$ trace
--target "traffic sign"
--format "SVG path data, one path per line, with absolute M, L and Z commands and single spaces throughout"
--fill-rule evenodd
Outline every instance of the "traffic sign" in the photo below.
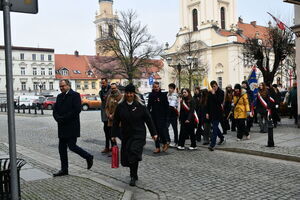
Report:
M 17 12 L 33 14 L 37 14 L 38 12 L 38 0 L 10 0 L 9 3 L 11 4 L 10 11 L 13 12 Z M 3 0 L 0 0 L 0 10 L 3 10 Z
M 153 85 L 154 81 L 154 80 L 153 76 L 150 76 L 149 79 L 149 85 Z

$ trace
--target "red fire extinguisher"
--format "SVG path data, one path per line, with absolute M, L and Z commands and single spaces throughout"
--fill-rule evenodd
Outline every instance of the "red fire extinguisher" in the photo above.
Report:
M 112 148 L 112 160 L 111 167 L 114 168 L 119 168 L 119 149 L 116 143 Z

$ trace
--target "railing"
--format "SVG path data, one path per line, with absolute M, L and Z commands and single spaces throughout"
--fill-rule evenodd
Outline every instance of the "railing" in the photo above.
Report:
M 39 108 L 35 103 L 35 105 L 27 106 L 22 105 L 22 106 L 16 104 L 14 105 L 15 111 L 16 113 L 31 114 L 37 115 L 38 114 L 44 115 L 44 110 L 42 104 Z M 0 112 L 7 112 L 7 104 L 5 103 L 0 103 Z

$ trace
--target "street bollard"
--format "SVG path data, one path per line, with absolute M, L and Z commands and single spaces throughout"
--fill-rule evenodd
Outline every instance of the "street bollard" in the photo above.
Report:
M 18 104 L 17 110 L 18 108 L 18 113 L 20 113 L 20 106 Z
M 34 113 L 36 116 L 37 112 L 37 107 L 35 105 L 34 109 Z
M 28 109 L 28 114 L 31 114 L 31 106 L 29 106 Z
M 23 106 L 23 114 L 25 114 L 25 106 Z
M 268 122 L 268 140 L 267 147 L 273 147 L 276 145 L 274 145 L 273 130 L 273 123 L 271 119 L 269 119 Z
M 1 112 L 3 112 L 3 104 L 1 104 L 0 107 Z
M 5 103 L 4 107 L 4 111 L 5 113 L 7 109 L 7 105 Z
M 43 106 L 41 106 L 41 115 L 44 115 Z

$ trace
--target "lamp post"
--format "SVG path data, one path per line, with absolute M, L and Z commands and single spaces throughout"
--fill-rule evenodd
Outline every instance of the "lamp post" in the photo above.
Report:
M 166 59 L 168 66 L 172 67 L 172 68 L 176 69 L 176 70 L 178 73 L 178 88 L 180 91 L 181 87 L 181 80 L 182 64 L 180 63 L 173 63 L 173 59 L 170 57 L 166 58 Z

